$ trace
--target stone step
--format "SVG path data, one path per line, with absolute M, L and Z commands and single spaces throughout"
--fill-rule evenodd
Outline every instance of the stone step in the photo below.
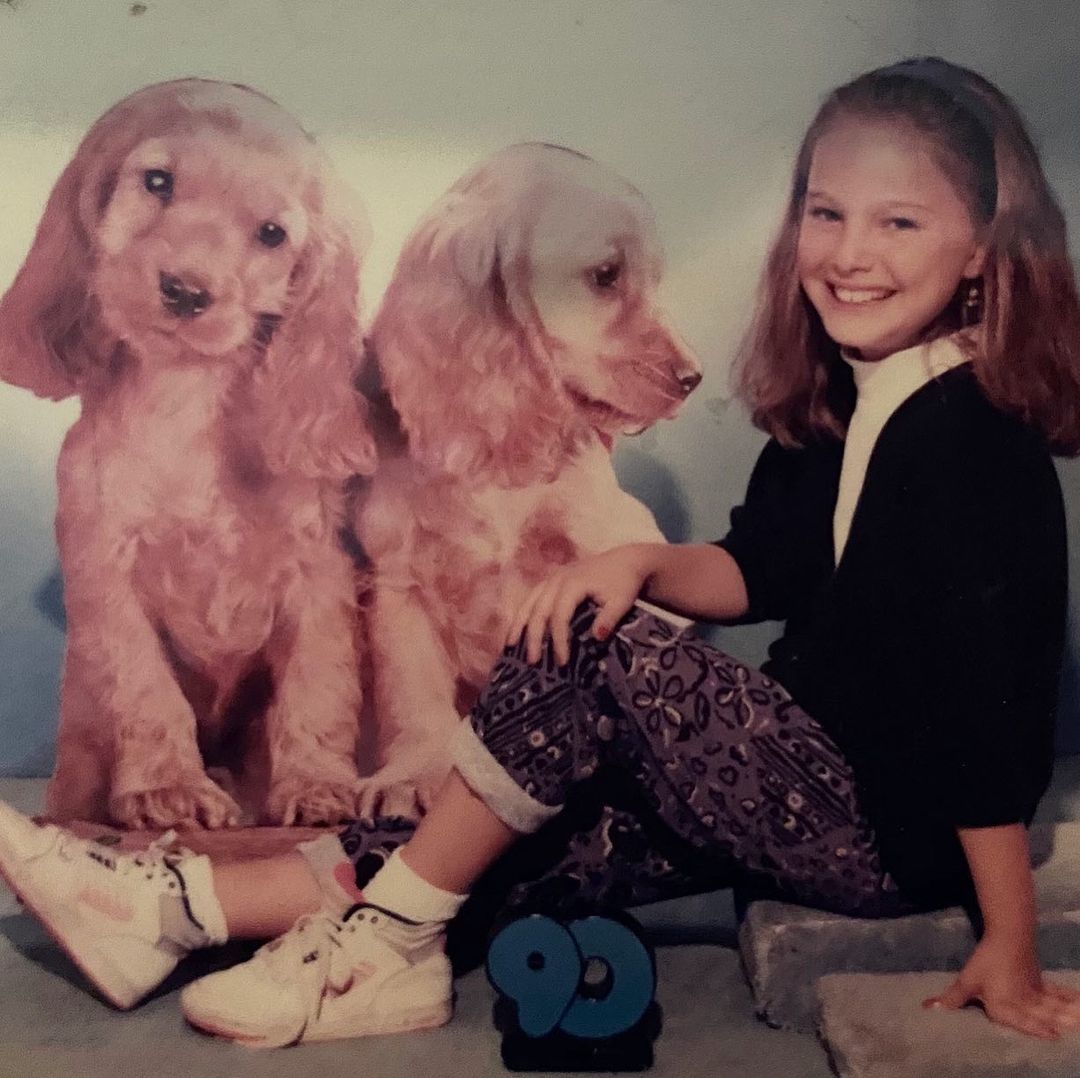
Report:
M 817 1011 L 815 988 L 818 978 L 835 972 L 897 973 L 908 971 L 958 970 L 974 945 L 974 935 L 967 915 L 958 908 L 886 920 L 852 918 L 774 901 L 751 902 L 739 931 L 739 946 L 759 1014 L 772 1026 L 809 1032 L 815 1028 Z M 1039 937 L 1040 956 L 1046 968 L 1080 968 L 1080 822 L 1032 827 L 1030 838 L 1040 914 Z
M 921 1001 L 942 991 L 953 979 L 948 973 L 900 973 L 896 974 L 834 974 L 823 977 L 819 983 L 821 1037 L 839 1078 L 1076 1078 L 1080 1073 L 1080 1030 L 1067 1033 L 1056 1041 L 1041 1040 L 990 1022 L 977 1007 L 955 1011 L 923 1010 Z M 1053 979 L 1080 990 L 1080 971 L 1057 971 Z

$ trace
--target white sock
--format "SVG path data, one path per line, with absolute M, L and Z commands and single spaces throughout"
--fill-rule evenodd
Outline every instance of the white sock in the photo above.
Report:
M 425 880 L 405 863 L 398 848 L 362 889 L 364 902 L 382 907 L 411 921 L 445 923 L 455 916 L 468 897 L 444 890 Z

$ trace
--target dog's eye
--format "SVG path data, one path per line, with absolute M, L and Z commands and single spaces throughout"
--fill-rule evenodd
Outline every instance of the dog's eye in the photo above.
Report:
M 282 227 L 275 223 L 271 222 L 266 222 L 260 226 L 257 235 L 259 242 L 270 248 L 274 248 L 280 246 L 285 240 L 287 236 L 286 232 Z
M 167 170 L 157 169 L 149 169 L 144 172 L 144 187 L 150 193 L 163 200 L 168 200 L 173 195 L 174 181 L 173 174 Z
M 591 278 L 594 285 L 601 289 L 610 289 L 618 282 L 622 269 L 620 263 L 610 262 L 605 262 L 591 270 Z

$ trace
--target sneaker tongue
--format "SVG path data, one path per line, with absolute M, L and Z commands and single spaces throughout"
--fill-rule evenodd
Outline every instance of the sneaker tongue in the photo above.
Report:
M 330 923 L 327 918 L 315 915 L 300 919 L 289 932 L 267 943 L 257 952 L 273 978 L 281 983 L 294 980 L 299 972 L 308 966 L 323 965 L 328 962 L 330 949 L 336 950 L 330 940 Z
M 326 983 L 337 992 L 341 993 L 347 989 L 353 980 L 355 975 L 354 962 L 343 946 L 336 946 L 330 942 L 329 962 L 326 977 Z

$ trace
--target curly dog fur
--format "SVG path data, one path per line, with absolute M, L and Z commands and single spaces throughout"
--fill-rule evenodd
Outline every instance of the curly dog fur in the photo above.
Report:
M 447 769 L 446 741 L 501 650 L 508 617 L 532 587 L 557 565 L 625 542 L 663 539 L 648 509 L 619 488 L 609 454 L 611 438 L 673 415 L 701 377 L 698 361 L 670 328 L 655 299 L 663 262 L 651 211 L 641 194 L 618 176 L 581 154 L 547 144 L 521 144 L 502 151 L 455 184 L 418 225 L 404 247 L 369 337 L 383 391 L 400 418 L 402 438 L 380 438 L 380 465 L 357 517 L 357 532 L 373 563 L 375 585 L 367 615 L 381 766 L 364 791 L 363 812 L 412 815 L 423 809 Z
M 352 564 L 339 544 L 345 478 L 374 468 L 374 450 L 363 399 L 353 388 L 359 350 L 358 261 L 366 226 L 351 212 L 320 151 L 291 117 L 264 96 L 243 87 L 192 78 L 148 87 L 121 101 L 94 124 L 56 184 L 26 261 L 0 304 L 0 377 L 48 398 L 80 395 L 82 414 L 67 435 L 58 461 L 58 535 L 68 620 L 56 769 L 48 789 L 47 810 L 52 818 L 110 820 L 129 828 L 236 824 L 242 813 L 233 797 L 207 775 L 205 766 L 216 754 L 237 763 L 239 787 L 263 819 L 277 823 L 330 822 L 354 815 L 360 788 L 355 762 L 360 692 L 353 641 L 357 591 Z

